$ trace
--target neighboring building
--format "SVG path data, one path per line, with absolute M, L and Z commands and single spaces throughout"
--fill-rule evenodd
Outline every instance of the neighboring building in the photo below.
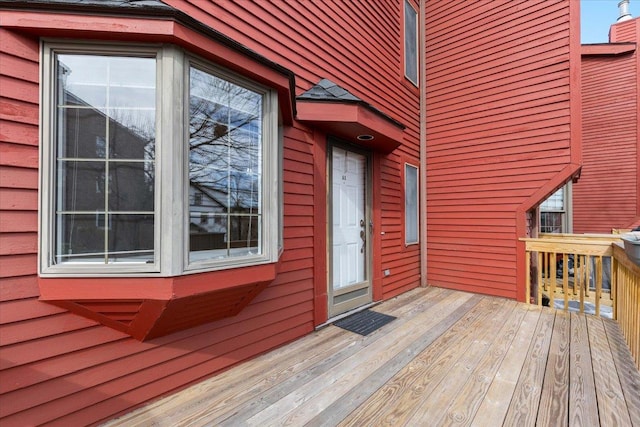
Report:
M 583 164 L 580 178 L 573 186 L 573 231 L 577 233 L 610 233 L 614 230 L 627 229 L 640 225 L 640 108 L 638 101 L 640 86 L 640 57 L 637 52 L 640 41 L 640 18 L 632 19 L 628 16 L 611 26 L 610 43 L 586 45 L 582 46 Z
M 450 3 L 420 0 L 328 1 L 324 2 L 164 0 L 1 0 L 0 5 L 0 346 L 0 422 L 4 425 L 81 425 L 101 422 L 304 335 L 338 315 L 428 284 L 525 300 L 525 238 L 536 225 L 536 206 L 580 173 L 581 151 L 579 3 L 541 0 Z

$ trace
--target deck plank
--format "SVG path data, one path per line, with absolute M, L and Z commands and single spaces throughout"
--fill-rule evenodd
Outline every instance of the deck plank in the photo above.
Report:
M 461 350 L 462 357 L 450 367 L 446 376 L 430 394 L 424 394 L 422 400 L 416 409 L 414 416 L 408 421 L 409 425 L 423 426 L 428 425 L 441 425 L 446 415 L 446 409 L 460 393 L 462 389 L 485 356 L 487 355 L 500 330 L 515 308 L 515 304 L 511 302 L 505 304 L 499 312 L 493 312 L 492 321 L 473 330 L 474 338 L 467 350 Z
M 385 425 L 403 425 L 414 413 L 424 394 L 431 393 L 445 376 L 450 366 L 457 362 L 465 350 L 464 344 L 473 339 L 473 333 L 490 319 L 494 310 L 502 307 L 503 302 L 484 299 L 448 331 L 438 339 L 425 351 L 420 354 L 392 379 L 375 393 L 359 408 L 344 419 L 340 426 Z
M 282 377 L 276 382 L 251 388 L 236 389 L 236 393 L 223 403 L 212 408 L 205 408 L 205 412 L 200 419 L 205 422 L 216 424 L 239 422 L 239 418 L 247 418 L 269 407 L 280 399 L 318 376 L 330 371 L 345 359 L 350 357 L 368 346 L 379 338 L 380 334 L 376 336 L 362 337 L 335 327 L 327 328 L 340 331 L 342 341 L 323 354 L 318 349 L 312 339 L 308 340 L 304 350 L 297 353 L 297 359 L 310 361 L 305 366 L 289 375 Z M 442 303 L 457 298 L 448 290 L 439 290 L 430 294 L 428 299 L 416 299 L 416 303 L 397 307 L 397 311 L 391 311 L 389 314 L 402 316 L 394 322 L 392 327 L 405 323 L 416 314 Z
M 547 426 L 567 426 L 569 421 L 568 411 L 569 391 L 569 368 L 570 346 L 570 315 L 564 311 L 558 311 L 556 315 L 544 379 L 537 417 L 537 424 Z
M 555 311 L 546 308 L 541 314 L 526 357 L 524 366 L 519 379 L 504 422 L 508 426 L 534 426 L 536 422 L 538 405 L 539 405 L 545 369 L 549 351 L 555 316 Z
M 497 426 L 502 426 L 506 416 L 512 396 L 514 392 L 528 352 L 521 350 L 530 346 L 531 338 L 535 332 L 542 310 L 537 306 L 520 305 L 519 308 L 526 312 L 517 334 L 490 386 L 481 405 L 471 423 L 474 427 Z
M 511 315 L 507 318 L 499 332 L 495 336 L 494 341 L 472 374 L 449 407 L 440 422 L 442 426 L 469 426 L 487 393 L 490 385 L 514 340 L 526 312 L 515 307 Z
M 586 317 L 573 313 L 571 315 L 571 330 L 570 381 L 569 420 L 569 425 L 599 425 L 593 370 L 591 359 L 586 321 Z
M 439 337 L 446 332 L 475 306 L 479 303 L 480 297 L 470 299 L 464 304 L 441 320 L 438 324 L 419 337 L 403 350 L 377 370 L 371 372 L 365 380 L 351 388 L 349 392 L 334 401 L 304 425 L 308 427 L 326 425 L 336 425 L 361 405 L 375 392 L 381 388 L 400 371 Z
M 613 360 L 624 396 L 631 423 L 635 427 L 640 427 L 640 373 L 634 363 L 630 350 L 625 341 L 619 326 L 614 321 L 608 320 L 603 320 L 604 325 L 612 355 Z
M 398 318 L 365 338 L 331 325 L 106 424 L 110 426 L 169 426 L 252 425 L 363 426 L 472 425 L 477 427 L 539 425 L 640 426 L 640 373 L 635 366 L 618 325 L 613 321 L 527 305 L 504 299 L 434 288 L 420 288 L 377 305 L 375 310 Z
M 383 327 L 387 332 L 386 334 L 377 333 L 364 338 L 371 344 L 362 348 L 339 361 L 303 383 L 291 384 L 276 394 L 269 392 L 256 402 L 251 402 L 251 408 L 260 408 L 256 411 L 247 408 L 235 413 L 230 417 L 214 422 L 222 426 L 235 426 L 241 423 L 260 426 L 269 425 L 282 425 L 293 410 L 298 414 L 302 414 L 302 407 L 305 403 L 315 406 L 317 400 L 322 398 L 320 394 L 325 391 L 324 396 L 335 397 L 345 393 L 351 387 L 350 382 L 358 382 L 372 370 L 377 368 L 386 362 L 411 342 L 416 325 L 422 325 L 426 328 L 433 326 L 439 318 L 461 305 L 473 295 L 463 294 L 450 293 L 441 301 L 430 309 L 418 313 L 403 324 L 391 322 L 389 328 Z M 363 341 L 358 335 L 353 334 L 358 340 Z
M 602 319 L 590 316 L 586 318 L 590 344 L 597 401 L 600 424 L 610 426 L 631 425 L 631 422 L 620 383 L 610 349 Z
M 335 328 L 324 328 L 302 338 L 242 364 L 242 369 L 231 369 L 179 392 L 159 400 L 109 423 L 110 426 L 145 426 L 151 424 L 162 426 L 171 426 L 187 423 L 191 420 L 204 422 L 230 412 L 242 404 L 250 401 L 258 395 L 299 374 L 307 369 L 312 369 L 341 350 L 353 342 L 353 336 L 345 331 Z M 405 316 L 411 310 L 420 310 L 443 299 L 451 291 L 431 287 L 415 289 L 385 302 L 385 312 L 397 316 Z M 408 304 L 414 300 L 418 304 Z

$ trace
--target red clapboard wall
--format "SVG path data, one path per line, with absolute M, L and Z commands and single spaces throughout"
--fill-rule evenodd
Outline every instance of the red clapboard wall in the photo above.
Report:
M 426 35 L 427 113 L 427 280 L 433 285 L 524 300 L 524 251 L 517 238 L 526 236 L 526 212 L 541 202 L 548 194 L 568 180 L 579 168 L 579 32 L 578 25 L 579 2 L 554 2 L 540 0 L 508 2 L 475 2 L 471 8 L 467 2 L 427 2 Z
M 326 136 L 297 122 L 284 129 L 284 251 L 279 262 L 277 278 L 238 315 L 143 342 L 38 300 L 37 269 L 38 106 L 39 40 L 37 28 L 24 32 L 0 28 L 0 179 L 0 328 L 0 375 L 0 425 L 87 425 L 110 419 L 141 404 L 201 380 L 242 361 L 311 332 L 314 326 L 324 320 L 318 315 L 317 286 L 326 286 L 326 250 L 317 244 L 325 237 L 325 180 L 322 168 Z M 401 64 L 402 2 L 377 1 L 359 2 L 294 2 L 166 1 L 191 16 L 271 60 L 295 72 L 298 95 L 326 76 L 406 126 L 404 144 L 390 155 L 375 155 L 374 163 L 380 210 L 375 213 L 377 224 L 386 233 L 375 242 L 379 250 L 374 261 L 374 279 L 381 283 L 375 299 L 387 298 L 419 285 L 419 247 L 404 247 L 402 177 L 404 161 L 418 164 L 418 90 L 403 79 Z M 94 19 L 78 13 L 73 19 L 90 29 Z M 134 36 L 119 34 L 117 40 L 137 41 Z M 110 16 L 110 25 L 117 29 L 120 17 Z M 102 32 L 99 38 L 110 41 L 109 32 Z M 382 279 L 383 268 L 393 273 Z
M 582 66 L 583 138 L 583 167 L 580 180 L 573 186 L 573 227 L 575 233 L 609 233 L 614 229 L 630 228 L 640 217 L 640 139 L 638 93 L 640 87 L 639 72 L 640 61 L 637 50 L 637 44 L 640 40 L 640 19 L 635 19 L 613 25 L 610 34 L 612 43 L 633 42 L 621 53 L 614 53 L 612 49 L 620 49 L 620 45 L 603 45 L 600 51 L 594 51 L 595 47 L 587 45 L 583 46 Z
M 170 4 L 296 73 L 297 96 L 325 77 L 328 78 L 407 126 L 404 144 L 389 155 L 374 158 L 374 188 L 379 188 L 379 202 L 381 209 L 374 220 L 376 229 L 385 235 L 376 234 L 376 247 L 381 247 L 379 254 L 374 254 L 374 280 L 381 282 L 381 294 L 373 295 L 379 299 L 391 297 L 415 287 L 419 283 L 419 245 L 405 247 L 403 221 L 404 207 L 402 175 L 405 162 L 419 165 L 419 94 L 417 88 L 404 79 L 402 66 L 402 2 L 377 1 L 363 2 L 243 2 L 225 1 L 207 2 L 192 0 L 187 2 L 166 1 Z M 308 168 L 293 161 L 284 165 L 296 171 L 302 167 L 307 174 Z M 260 17 L 262 24 L 256 25 L 247 16 Z M 382 272 L 388 268 L 393 274 L 384 278 Z M 292 193 L 291 204 L 297 204 L 298 196 Z M 316 158 L 325 153 L 316 151 Z M 324 203 L 317 208 L 324 209 Z M 316 264 L 323 261 L 316 258 Z

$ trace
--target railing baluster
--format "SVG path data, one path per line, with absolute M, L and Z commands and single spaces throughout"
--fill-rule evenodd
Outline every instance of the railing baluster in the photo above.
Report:
M 531 258 L 532 254 L 530 251 L 526 251 L 525 254 L 525 260 L 526 276 L 525 280 L 526 286 L 526 304 L 529 305 L 531 301 Z
M 587 280 L 583 280 L 582 273 L 581 276 L 581 284 L 579 294 L 579 311 L 580 313 L 584 313 L 584 305 L 585 291 L 585 287 L 588 287 L 588 265 L 586 262 L 583 270 L 586 272 Z M 585 262 L 587 257 L 585 255 Z
M 540 252 L 538 252 L 538 260 L 537 283 L 537 305 L 540 306 L 542 305 L 542 301 L 543 275 L 543 254 Z
M 564 253 L 563 256 L 563 279 L 562 287 L 563 285 L 564 307 L 564 312 L 568 311 L 569 306 L 568 291 L 568 283 L 569 271 L 568 254 Z
M 610 288 L 611 296 L 613 301 L 612 306 L 613 319 L 616 320 L 618 319 L 617 310 L 618 305 L 617 290 L 619 277 L 618 266 L 618 260 L 612 256 L 612 260 L 611 265 L 612 265 L 611 284 L 611 290 Z
M 584 285 L 585 291 L 585 297 L 589 298 L 589 294 L 591 283 L 591 265 L 592 257 L 589 255 L 585 255 L 585 287 Z M 581 312 L 583 312 L 582 309 Z
M 575 295 L 577 296 L 582 286 L 583 263 L 581 255 L 577 255 L 576 260 L 576 266 L 574 269 L 574 285 Z
M 555 252 L 551 252 L 549 255 L 549 267 L 550 297 L 549 295 L 550 300 L 549 304 L 551 308 L 555 307 L 555 296 L 557 280 L 556 263 L 557 265 L 557 256 Z
M 595 268 L 595 315 L 600 318 L 600 300 L 602 292 L 602 286 L 603 282 L 602 277 L 603 270 L 602 263 L 602 256 L 598 256 L 595 260 L 596 263 Z

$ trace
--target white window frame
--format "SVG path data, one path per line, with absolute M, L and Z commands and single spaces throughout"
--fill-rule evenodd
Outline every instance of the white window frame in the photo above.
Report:
M 281 153 L 278 123 L 278 103 L 275 91 L 244 78 L 207 61 L 188 54 L 177 46 L 43 40 L 41 44 L 40 145 L 39 249 L 38 254 L 39 274 L 44 277 L 145 277 L 160 276 L 165 277 L 277 262 L 281 240 L 279 195 L 281 178 L 279 171 Z M 152 263 L 121 262 L 110 264 L 84 262 L 54 264 L 55 190 L 57 182 L 55 175 L 55 120 L 56 109 L 54 103 L 56 86 L 54 66 L 55 53 L 98 54 L 139 57 L 156 57 L 156 119 L 154 211 L 154 257 Z M 262 217 L 261 254 L 204 261 L 189 264 L 189 225 L 188 140 L 188 70 L 192 63 L 236 84 L 258 92 L 263 96 L 262 171 Z
M 184 185 L 183 193 L 185 197 L 185 212 L 183 226 L 185 226 L 183 260 L 184 270 L 190 272 L 197 272 L 275 262 L 278 256 L 279 228 L 279 198 L 278 187 L 279 175 L 277 171 L 279 164 L 278 160 L 279 150 L 276 146 L 279 140 L 278 135 L 278 111 L 277 96 L 272 90 L 236 75 L 227 70 L 193 56 L 187 56 L 184 62 L 184 123 L 188 122 L 188 79 L 190 67 L 205 71 L 239 86 L 261 94 L 263 98 L 262 171 L 262 235 L 258 237 L 261 243 L 262 253 L 258 255 L 232 257 L 221 260 L 209 260 L 189 261 L 189 209 L 188 205 L 189 183 L 188 168 L 184 168 L 182 181 Z M 188 160 L 188 126 L 184 126 L 183 137 L 185 150 L 183 154 Z M 184 164 L 189 161 L 185 159 Z
M 546 231 L 542 231 L 542 217 L 543 213 L 555 213 L 561 215 L 561 233 L 573 233 L 572 210 L 572 183 L 570 182 L 563 187 L 555 192 L 538 207 L 537 211 L 539 228 L 541 233 L 553 233 Z M 563 192 L 563 205 L 562 209 L 550 208 L 545 206 L 545 202 L 558 192 L 562 190 Z
M 419 244 L 420 240 L 420 221 L 419 219 L 420 215 L 419 211 L 420 207 L 419 203 L 420 195 L 419 188 L 420 190 L 420 182 L 419 167 L 409 163 L 404 164 L 405 206 L 405 246 L 407 246 Z M 415 187 L 416 203 L 415 218 L 416 240 L 408 240 L 408 234 L 409 220 L 407 206 L 409 192 L 408 187 L 407 173 L 408 169 L 414 169 L 416 176 Z
M 403 19 L 404 27 L 403 41 L 404 63 L 403 65 L 405 78 L 415 85 L 417 87 L 419 87 L 418 81 L 420 77 L 419 60 L 421 53 L 418 49 L 419 43 L 419 24 L 418 13 L 410 0 L 403 0 L 404 4 L 403 11 Z M 415 51 L 415 74 L 415 81 L 409 74 L 409 65 L 414 65 L 408 63 L 408 52 L 409 43 L 413 43 L 413 47 Z M 415 33 L 415 39 L 409 40 L 407 37 L 408 33 L 407 31 L 408 27 L 407 16 L 407 11 L 411 11 L 415 17 L 415 24 L 413 29 Z

